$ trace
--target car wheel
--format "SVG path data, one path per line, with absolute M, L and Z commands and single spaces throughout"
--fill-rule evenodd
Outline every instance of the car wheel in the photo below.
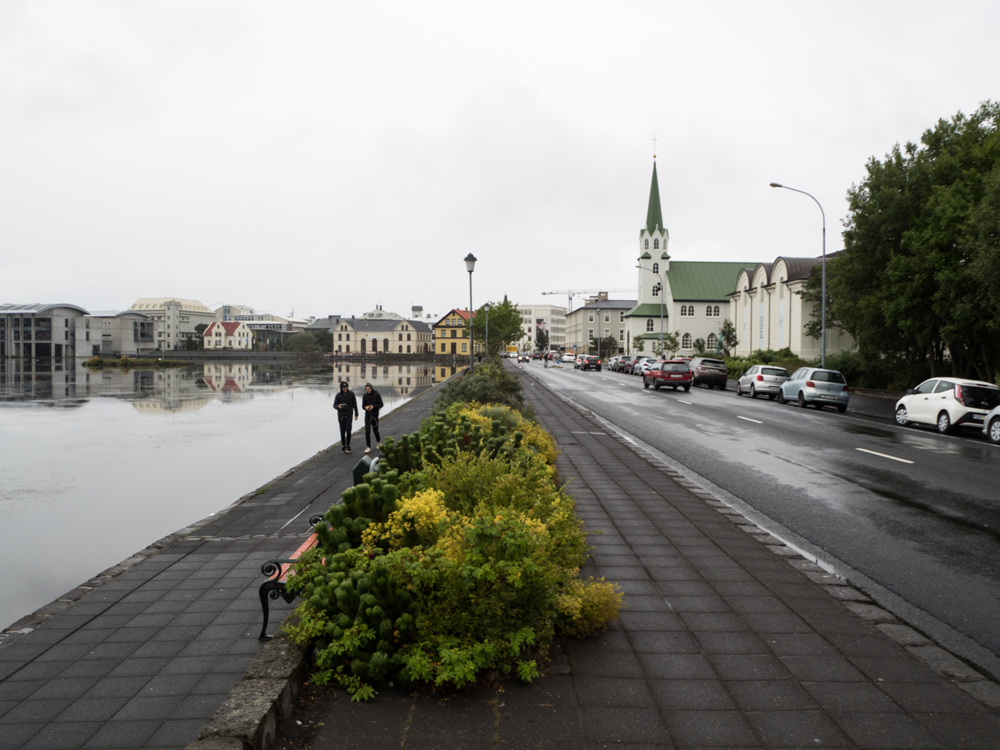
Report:
M 779 404 L 785 404 L 786 400 L 783 391 L 779 389 L 779 391 L 776 395 L 776 399 Z
M 738 380 L 737 382 L 735 391 L 737 396 L 742 396 L 743 394 L 741 384 Z
M 839 413 L 845 413 L 847 409 L 847 405 L 836 405 L 836 408 Z
M 900 405 L 895 412 L 895 420 L 898 425 L 906 427 L 910 425 L 910 421 L 908 419 L 908 414 L 905 405 Z
M 754 385 L 751 385 L 749 394 L 752 399 L 756 399 L 757 398 L 757 394 Z
M 691 386 L 684 386 L 684 391 L 689 393 Z
M 662 384 L 658 382 L 654 382 L 653 388 L 657 391 L 660 390 Z
M 649 384 L 646 378 L 643 378 L 643 383 L 644 389 L 647 389 L 648 391 L 649 385 Z
M 799 392 L 797 399 L 797 404 L 799 408 L 806 408 L 806 403 L 803 392 Z
M 769 400 L 774 401 L 776 397 L 775 394 L 770 394 L 769 396 Z
M 995 418 L 990 423 L 988 431 L 988 437 L 991 442 L 996 444 L 1000 444 L 1000 418 Z
M 718 386 L 719 390 L 726 391 L 728 386 L 728 384 L 727 383 L 723 383 Z
M 950 434 L 953 430 L 949 413 L 943 410 L 938 416 L 937 421 L 937 428 L 939 433 L 944 434 Z
M 599 366 L 596 368 L 599 373 L 601 371 L 601 367 Z

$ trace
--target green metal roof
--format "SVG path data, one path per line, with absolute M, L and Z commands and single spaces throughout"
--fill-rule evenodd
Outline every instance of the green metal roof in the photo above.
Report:
M 732 262 L 672 261 L 666 275 L 674 301 L 726 301 L 728 296 L 736 289 L 736 280 L 741 270 L 750 267 L 745 263 Z
M 652 234 L 654 229 L 658 228 L 662 230 L 664 226 L 662 217 L 660 200 L 658 188 L 658 183 L 655 160 L 654 162 L 651 186 L 647 213 L 646 226 L 647 231 Z
M 640 259 L 651 259 L 652 256 L 647 252 L 644 252 L 640 257 Z
M 659 318 L 661 314 L 661 303 L 644 303 L 636 306 L 625 313 L 625 317 L 650 317 Z M 662 306 L 662 312 L 664 319 L 669 319 L 669 307 L 664 303 Z

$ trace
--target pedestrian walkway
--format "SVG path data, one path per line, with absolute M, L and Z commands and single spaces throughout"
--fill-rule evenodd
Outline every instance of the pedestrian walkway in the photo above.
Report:
M 240 680 L 260 647 L 261 606 L 258 595 L 263 561 L 292 553 L 309 533 L 308 520 L 312 514 L 325 511 L 351 483 L 351 471 L 361 454 L 344 455 L 335 445 L 215 517 L 169 537 L 8 629 L 17 632 L 0 641 L 0 749 L 37 748 L 182 748 L 196 739 L 199 731 Z M 436 391 L 427 392 L 386 415 L 381 422 L 383 436 L 414 432 L 430 411 Z M 271 632 L 276 629 L 292 607 L 281 602 L 272 605 Z M 5 574 L 30 575 L 30 562 L 23 569 Z M 331 418 L 331 436 L 337 431 Z
M 854 591 L 758 530 L 529 376 L 525 379 L 528 398 L 543 426 L 553 434 L 562 450 L 557 468 L 576 498 L 578 512 L 592 532 L 593 555 L 584 572 L 618 582 L 625 592 L 626 609 L 606 634 L 561 644 L 548 675 L 528 687 L 511 682 L 462 692 L 412 695 L 389 688 L 368 704 L 350 703 L 344 695 L 330 702 L 312 746 L 326 748 L 597 748 L 607 747 L 750 748 L 1000 748 L 1000 721 L 995 713 L 915 657 L 899 640 L 913 644 L 912 649 L 937 649 L 914 631 L 873 613 L 880 610 Z

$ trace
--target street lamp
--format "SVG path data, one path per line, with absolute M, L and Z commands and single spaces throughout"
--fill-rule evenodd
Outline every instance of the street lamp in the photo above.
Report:
M 489 354 L 488 339 L 488 317 L 490 309 L 490 305 L 488 302 L 484 304 L 485 316 L 486 314 L 485 323 L 485 341 L 486 357 L 488 358 Z
M 664 309 L 664 294 L 665 286 L 662 275 L 659 271 L 655 271 L 650 268 L 646 268 L 636 264 L 636 268 L 654 273 L 660 280 L 658 284 L 654 286 L 654 290 L 660 298 L 660 334 L 659 338 L 660 348 L 660 356 L 663 357 L 663 331 Z
M 781 188 L 786 189 L 806 195 L 814 201 L 820 209 L 822 218 L 822 267 L 821 290 L 821 367 L 825 369 L 826 351 L 826 272 L 825 213 L 819 201 L 812 195 L 805 191 L 788 187 L 778 183 L 773 182 L 769 184 L 773 188 Z
M 469 321 L 470 343 L 470 374 L 474 372 L 473 355 L 474 343 L 473 324 L 472 287 L 472 276 L 475 266 L 477 260 L 471 252 L 464 258 L 469 277 L 470 299 L 470 305 L 469 309 L 470 315 Z
M 600 359 L 601 330 L 601 309 L 597 307 L 597 341 L 596 354 L 599 361 Z

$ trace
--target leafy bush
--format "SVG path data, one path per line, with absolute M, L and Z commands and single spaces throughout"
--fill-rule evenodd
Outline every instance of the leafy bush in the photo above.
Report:
M 492 403 L 506 406 L 520 410 L 524 409 L 521 380 L 498 363 L 487 362 L 476 367 L 474 373 L 450 381 L 443 385 L 434 406 L 434 411 L 437 412 L 454 403 L 467 403 L 474 402 L 482 404 Z
M 735 358 L 725 358 L 729 377 L 735 379 L 740 378 L 752 365 L 772 365 L 785 368 L 790 373 L 802 366 L 810 366 L 811 362 L 800 358 L 792 352 L 790 348 L 787 347 L 781 350 L 757 350 L 747 357 Z
M 617 617 L 623 596 L 612 583 L 577 578 L 586 557 L 585 531 L 574 511 L 574 501 L 553 482 L 554 443 L 542 431 L 528 442 L 519 427 L 530 426 L 520 415 L 489 406 L 452 406 L 424 422 L 419 436 L 408 435 L 388 448 L 384 470 L 344 493 L 344 504 L 331 507 L 317 528 L 319 547 L 301 558 L 287 586 L 300 594 L 297 623 L 286 627 L 293 642 L 316 644 L 315 683 L 340 682 L 357 701 L 372 697 L 376 687 L 390 680 L 461 687 L 486 670 L 531 681 L 538 674 L 554 634 L 584 635 L 597 632 Z

